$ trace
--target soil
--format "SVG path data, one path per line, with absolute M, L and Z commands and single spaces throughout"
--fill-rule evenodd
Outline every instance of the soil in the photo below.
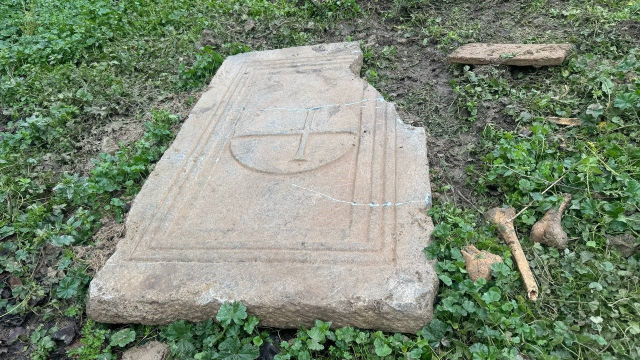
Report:
M 640 46 L 640 22 L 632 20 L 621 21 L 617 26 L 618 30 L 623 33 L 626 34 L 631 41 Z
M 88 274 L 93 275 L 102 268 L 108 259 L 115 251 L 116 246 L 120 239 L 124 237 L 125 233 L 125 224 L 116 222 L 112 217 L 101 219 L 103 226 L 94 235 L 92 240 L 93 244 L 82 246 L 77 246 L 74 248 L 78 258 L 83 260 L 87 266 Z

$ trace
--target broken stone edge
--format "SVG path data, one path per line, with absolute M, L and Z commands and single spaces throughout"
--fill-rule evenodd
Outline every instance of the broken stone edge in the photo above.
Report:
M 417 194 L 426 194 L 424 203 L 408 203 L 396 208 L 396 266 L 383 264 L 369 267 L 340 265 L 276 263 L 281 277 L 263 274 L 255 263 L 234 263 L 232 271 L 226 263 L 166 262 L 134 262 L 128 260 L 135 234 L 144 226 L 131 219 L 144 219 L 143 214 L 150 212 L 150 204 L 141 199 L 152 198 L 163 185 L 163 178 L 151 174 L 133 204 L 128 217 L 126 237 L 119 243 L 115 253 L 91 282 L 87 304 L 87 315 L 96 321 L 106 323 L 137 323 L 153 325 L 166 324 L 177 320 L 200 321 L 214 317 L 222 304 L 238 300 L 247 306 L 249 314 L 260 317 L 260 326 L 280 328 L 312 327 L 316 319 L 332 322 L 333 327 L 350 326 L 394 332 L 415 333 L 431 321 L 439 281 L 434 269 L 434 260 L 427 260 L 422 250 L 430 243 L 433 225 L 426 213 L 431 203 L 425 129 L 404 124 L 398 117 L 393 104 L 385 102 L 389 108 L 389 118 L 397 121 L 397 182 L 407 186 L 398 189 L 398 199 L 412 199 Z M 327 57 L 350 55 L 353 59 L 349 68 L 365 88 L 374 88 L 359 77 L 363 56 L 357 42 L 320 45 L 241 54 L 227 58 L 194 108 L 191 114 L 205 112 L 219 96 L 216 85 L 236 64 L 249 60 L 255 61 L 285 57 L 291 58 L 322 54 Z M 198 129 L 194 116 L 189 116 L 173 144 L 165 153 L 153 172 L 172 170 L 171 149 L 191 141 L 188 136 Z M 313 286 L 334 290 L 322 297 L 311 297 L 304 288 Z M 261 284 L 259 289 L 242 287 L 247 284 Z M 373 279 L 371 272 L 381 274 Z

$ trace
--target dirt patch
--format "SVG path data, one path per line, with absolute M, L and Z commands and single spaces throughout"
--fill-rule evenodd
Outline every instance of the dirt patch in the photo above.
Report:
M 94 158 L 100 152 L 114 154 L 120 147 L 120 145 L 127 145 L 139 139 L 144 132 L 144 122 L 138 120 L 126 118 L 118 118 L 100 127 L 91 130 L 91 132 L 78 144 L 82 152 Z M 92 161 L 84 161 L 77 164 L 80 166 L 84 165 L 84 168 L 78 169 L 80 173 L 87 174 L 93 167 Z
M 140 109 L 138 113 L 125 116 L 115 116 L 88 130 L 77 142 L 77 150 L 72 154 L 63 154 L 51 167 L 60 171 L 69 171 L 88 176 L 94 165 L 92 160 L 97 158 L 99 153 L 105 153 L 114 154 L 121 146 L 126 146 L 134 143 L 142 137 L 145 131 L 145 122 L 151 121 L 152 111 L 162 109 L 179 116 L 184 122 L 195 102 L 206 89 L 202 89 L 191 93 L 168 94 L 164 96 L 160 96 L 143 109 Z M 64 165 L 65 159 L 70 165 Z
M 427 132 L 430 172 L 434 197 L 441 196 L 459 206 L 477 206 L 480 199 L 474 193 L 475 184 L 469 184 L 468 166 L 481 167 L 479 146 L 483 130 L 488 126 L 511 131 L 518 127 L 513 118 L 505 113 L 507 107 L 513 105 L 508 97 L 478 103 L 476 121 L 470 122 L 465 109 L 458 107 L 456 95 L 451 84 L 455 67 L 447 63 L 447 56 L 450 50 L 464 43 L 476 41 L 495 42 L 527 42 L 545 32 L 545 42 L 557 39 L 566 41 L 560 21 L 552 18 L 536 24 L 539 12 L 528 3 L 492 1 L 453 6 L 434 4 L 422 5 L 431 17 L 440 17 L 439 24 L 456 23 L 474 33 L 468 40 L 455 40 L 447 46 L 438 45 L 439 40 L 420 33 L 421 25 L 416 23 L 412 29 L 406 25 L 411 22 L 386 15 L 393 5 L 376 2 L 368 3 L 368 19 L 339 25 L 318 42 L 344 41 L 348 37 L 372 48 L 375 56 L 382 56 L 386 47 L 394 47 L 397 51 L 391 65 L 376 69 L 382 79 L 373 84 L 387 99 L 396 103 L 401 117 L 406 123 L 424 127 Z M 522 81 L 533 81 L 530 76 L 544 78 L 547 72 L 545 68 L 494 66 L 471 66 L 472 70 L 478 74 L 503 78 L 511 83 L 517 83 L 516 76 L 524 74 Z M 464 17 L 453 9 L 458 7 L 463 8 Z M 555 7 L 563 5 L 554 2 Z
M 108 259 L 115 251 L 116 246 L 120 239 L 124 237 L 125 233 L 125 224 L 116 222 L 113 218 L 105 218 L 100 221 L 104 224 L 94 235 L 92 239 L 92 245 L 80 246 L 75 246 L 76 255 L 81 259 L 86 262 L 89 272 L 92 275 L 101 269 Z
M 55 326 L 60 330 L 49 334 L 54 341 L 67 342 L 75 337 L 79 327 L 77 321 L 61 317 L 48 321 L 44 319 L 45 314 L 32 312 L 22 314 L 8 314 L 0 317 L 0 359 L 29 359 L 33 350 L 29 340 L 34 331 L 41 325 L 43 330 L 48 330 Z M 61 256 L 62 248 L 47 245 L 41 251 L 41 260 L 33 273 L 34 277 L 38 278 L 38 283 L 48 287 L 55 287 L 62 274 L 57 268 L 58 261 Z M 49 300 L 49 294 L 36 294 L 28 298 L 28 306 L 35 309 Z M 56 347 L 55 353 L 49 354 L 50 358 L 61 359 L 67 359 L 65 346 Z M 5 288 L 1 295 L 3 299 L 8 299 L 11 307 L 17 305 L 10 291 Z M 7 278 L 2 281 L 10 281 L 13 279 Z
M 637 45 L 640 45 L 640 21 L 631 20 L 627 20 L 621 22 L 617 24 L 617 30 L 631 39 L 631 41 Z
M 0 358 L 7 359 L 25 360 L 29 358 L 28 352 L 23 351 L 24 347 L 27 346 L 30 333 L 36 328 L 41 321 L 40 317 L 30 314 L 27 319 L 19 325 L 14 325 L 14 326 L 3 324 L 0 328 Z
M 66 355 L 67 348 L 77 336 L 78 329 L 82 328 L 81 321 L 62 318 L 57 319 L 58 323 L 51 321 L 44 321 L 41 314 L 31 312 L 21 315 L 5 315 L 0 318 L 0 359 L 30 359 L 29 337 L 40 324 L 44 324 L 44 329 L 49 329 L 54 326 L 59 330 L 50 334 L 53 340 L 67 346 L 57 347 L 55 353 L 50 354 L 50 358 L 61 359 L 69 359 Z M 105 218 L 101 220 L 104 225 L 97 231 L 92 240 L 95 244 L 74 247 L 78 260 L 86 262 L 88 273 L 92 275 L 101 268 L 114 251 L 119 239 L 123 237 L 125 232 L 125 227 L 123 223 L 116 223 L 113 218 Z M 39 283 L 54 286 L 53 281 L 58 281 L 63 274 L 57 269 L 57 261 L 61 256 L 62 248 L 47 246 L 43 249 L 42 260 L 33 275 L 40 279 Z M 32 297 L 28 306 L 35 307 L 50 299 L 46 296 Z M 5 299 L 11 299 L 11 292 L 5 288 L 1 295 Z M 9 276 L 0 276 L 0 281 L 10 281 Z

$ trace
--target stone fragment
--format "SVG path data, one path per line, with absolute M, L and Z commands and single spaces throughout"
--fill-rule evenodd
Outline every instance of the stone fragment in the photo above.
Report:
M 425 211 L 431 202 L 424 129 L 408 126 L 400 120 L 393 105 L 385 101 L 379 92 L 359 77 L 363 56 L 357 43 L 339 43 L 241 54 L 227 58 L 192 111 L 171 147 L 167 150 L 132 205 L 126 224 L 127 230 L 116 251 L 91 283 L 87 313 L 99 322 L 161 324 L 181 319 L 195 321 L 212 318 L 224 302 L 242 301 L 264 326 L 283 328 L 311 327 L 316 319 L 331 321 L 335 325 L 414 333 L 430 321 L 438 282 L 431 260 L 427 261 L 422 251 L 429 242 L 433 226 Z
M 280 352 L 278 348 L 270 342 L 268 341 L 263 343 L 259 350 L 259 356 L 256 360 L 274 360 L 275 356 Z
M 552 117 L 547 117 L 547 120 L 552 122 L 558 125 L 569 126 L 578 126 L 582 125 L 582 121 L 577 118 L 572 118 Z
M 463 46 L 457 49 L 448 56 L 448 61 L 452 63 L 471 64 L 476 65 L 497 64 L 521 66 L 536 66 L 534 67 L 561 65 L 564 60 L 572 48 L 572 44 L 502 44 L 472 43 Z
M 639 252 L 640 250 L 640 242 L 632 234 L 628 233 L 623 234 L 609 237 L 608 240 L 609 245 L 619 251 L 623 257 L 627 258 Z
M 76 324 L 73 322 L 69 322 L 64 324 L 60 329 L 53 333 L 51 337 L 55 340 L 63 341 L 67 345 L 71 344 L 75 336 L 76 330 Z
M 221 44 L 221 42 L 218 38 L 213 30 L 208 29 L 204 29 L 201 34 L 201 35 L 200 39 L 196 45 L 196 48 L 199 49 L 206 46 L 210 46 L 214 48 L 218 48 Z
M 108 136 L 105 136 L 102 142 L 101 148 L 101 152 L 106 153 L 113 154 L 119 149 L 119 145 L 117 144 L 115 140 Z
M 23 284 L 21 280 L 21 279 L 14 275 L 10 275 L 8 279 L 8 282 L 10 286 L 12 289 L 19 286 L 22 286 Z
M 7 343 L 10 344 L 14 343 L 17 340 L 22 337 L 26 337 L 24 336 L 28 334 L 27 328 L 21 326 L 12 328 L 9 334 Z
M 123 353 L 122 360 L 163 360 L 168 359 L 170 352 L 168 345 L 157 341 L 151 341 L 141 346 L 134 347 L 128 350 Z
M 465 260 L 466 270 L 468 273 L 471 280 L 475 281 L 481 277 L 488 281 L 491 277 L 491 265 L 498 262 L 504 262 L 500 256 L 491 253 L 484 250 L 480 251 L 474 245 L 470 245 L 461 251 L 461 252 Z

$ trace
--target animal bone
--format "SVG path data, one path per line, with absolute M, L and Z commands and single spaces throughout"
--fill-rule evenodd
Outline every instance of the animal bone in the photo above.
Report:
M 534 224 L 531 231 L 530 237 L 532 241 L 541 243 L 560 249 L 565 249 L 567 246 L 568 238 L 566 232 L 562 229 L 561 218 L 564 211 L 571 198 L 571 194 L 564 194 L 564 199 L 558 209 L 551 208 L 546 213 L 539 221 Z
M 481 251 L 477 249 L 474 245 L 470 245 L 461 251 L 465 261 L 467 271 L 471 280 L 475 281 L 480 278 L 483 278 L 489 280 L 491 276 L 491 264 L 499 262 L 503 262 L 502 258 L 499 256 L 483 250 Z
M 529 299 L 533 301 L 537 300 L 538 292 L 538 287 L 532 273 L 528 262 L 525 256 L 520 243 L 517 237 L 513 224 L 513 219 L 515 216 L 515 210 L 512 206 L 508 208 L 495 208 L 490 210 L 485 213 L 485 219 L 496 224 L 499 236 L 505 241 L 510 248 L 515 261 L 521 274 Z

